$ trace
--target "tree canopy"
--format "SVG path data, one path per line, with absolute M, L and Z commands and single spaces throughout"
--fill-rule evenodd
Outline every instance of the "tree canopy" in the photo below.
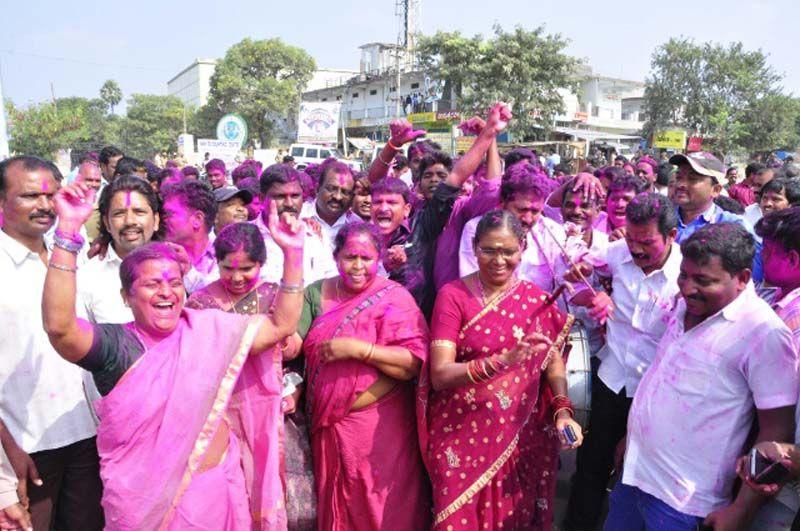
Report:
M 675 127 L 684 129 L 694 136 L 701 136 L 711 148 L 722 153 L 743 149 L 750 152 L 786 147 L 796 148 L 797 132 L 795 121 L 798 110 L 797 102 L 782 93 L 781 78 L 768 63 L 768 58 L 762 51 L 746 51 L 741 43 L 733 43 L 727 46 L 716 43 L 697 43 L 687 38 L 674 38 L 655 49 L 651 62 L 651 73 L 647 80 L 644 106 L 646 117 L 644 132 L 647 137 L 658 130 Z
M 247 121 L 250 136 L 266 147 L 275 136 L 275 121 L 297 111 L 303 89 L 311 78 L 316 67 L 314 59 L 300 48 L 285 44 L 280 39 L 254 40 L 247 38 L 229 49 L 223 59 L 218 62 L 210 83 L 209 102 L 198 111 L 198 129 L 208 134 L 221 116 L 230 112 L 237 112 Z
M 495 101 L 505 101 L 512 105 L 515 118 L 511 123 L 511 132 L 525 139 L 541 137 L 549 130 L 556 116 L 564 112 L 564 104 L 559 89 L 576 89 L 578 81 L 576 74 L 580 61 L 563 52 L 569 41 L 558 34 L 548 35 L 542 26 L 529 31 L 519 27 L 509 32 L 495 24 L 493 37 L 485 39 L 480 35 L 465 37 L 459 32 L 437 32 L 434 36 L 421 37 L 417 52 L 422 68 L 431 78 L 445 81 L 445 99 L 452 91 L 457 109 L 466 113 L 483 112 Z

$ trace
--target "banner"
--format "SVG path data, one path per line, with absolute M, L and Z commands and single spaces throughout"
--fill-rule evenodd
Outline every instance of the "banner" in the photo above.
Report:
M 654 135 L 653 142 L 653 146 L 657 148 L 683 150 L 686 145 L 686 132 L 682 130 L 666 130 L 662 131 L 657 131 Z
M 338 142 L 338 132 L 341 103 L 335 102 L 303 102 L 300 106 L 298 121 L 298 132 L 297 141 L 303 143 L 312 143 L 335 144 Z
M 197 139 L 197 151 L 198 155 L 197 160 L 204 165 L 206 161 L 206 154 L 209 154 L 208 159 L 218 158 L 224 161 L 229 172 L 234 169 L 237 164 L 236 158 L 240 153 L 240 142 L 236 140 Z

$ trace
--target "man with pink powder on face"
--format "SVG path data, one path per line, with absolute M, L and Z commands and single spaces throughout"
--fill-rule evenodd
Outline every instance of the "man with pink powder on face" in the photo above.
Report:
M 217 214 L 218 206 L 213 193 L 205 183 L 193 180 L 186 180 L 169 187 L 163 193 L 162 219 L 165 229 L 165 239 L 182 247 L 190 268 L 184 275 L 183 279 L 186 289 L 190 293 L 204 287 L 220 277 L 213 247 L 213 241 L 210 235 Z
M 756 441 L 792 441 L 794 418 L 798 395 L 798 361 L 790 330 L 755 292 L 751 279 L 751 268 L 756 247 L 752 236 L 739 223 L 725 222 L 704 225 L 681 243 L 682 259 L 678 284 L 682 296 L 668 323 L 653 362 L 636 391 L 628 420 L 623 475 L 611 494 L 605 530 L 694 530 L 701 524 L 720 530 L 745 528 L 764 499 L 747 484 L 734 497 L 735 463 L 747 443 L 754 421 L 758 419 Z
M 800 207 L 792 207 L 768 214 L 755 225 L 756 233 L 763 239 L 764 245 L 762 252 L 766 281 L 779 290 L 776 300 L 771 306 L 791 331 L 795 349 L 800 352 L 800 237 Z M 760 491 L 771 497 L 759 511 L 750 526 L 751 531 L 787 531 L 791 529 L 800 529 L 800 518 L 792 525 L 800 506 L 800 495 L 795 487 L 787 486 L 778 491 L 782 485 L 771 484 L 758 487 Z M 795 480 L 800 474 L 800 452 L 797 445 L 800 441 L 800 430 L 795 429 L 794 444 L 766 441 L 756 445 L 759 451 L 771 461 L 782 461 L 792 472 Z M 754 486 L 746 469 L 739 469 L 740 477 Z M 795 426 L 800 425 L 800 409 L 795 409 Z

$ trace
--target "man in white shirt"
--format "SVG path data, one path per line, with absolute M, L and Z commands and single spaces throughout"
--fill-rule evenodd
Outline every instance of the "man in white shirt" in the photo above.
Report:
M 276 202 L 279 214 L 287 212 L 300 216 L 303 203 L 303 195 L 300 172 L 285 164 L 275 164 L 266 168 L 260 178 L 260 189 L 265 198 L 262 212 L 252 223 L 258 227 L 264 239 L 267 252 L 267 259 L 261 270 L 261 277 L 269 282 L 279 282 L 283 271 L 283 253 L 273 239 L 269 231 L 267 222 L 270 201 Z M 323 238 L 321 230 L 317 233 L 307 222 L 307 232 L 304 241 L 304 285 L 306 286 L 318 280 L 339 275 L 329 242 Z
M 350 222 L 360 221 L 359 217 L 349 209 L 353 200 L 355 184 L 351 168 L 342 162 L 329 159 L 320 166 L 320 180 L 315 201 L 304 202 L 300 214 L 301 218 L 314 220 L 320 226 L 323 239 L 328 242 L 332 253 L 334 239 L 341 227 Z
M 11 437 L 3 437 L 3 445 L 17 471 L 26 470 L 29 455 L 44 483 L 38 485 L 25 476 L 19 477 L 21 493 L 27 491 L 34 529 L 100 530 L 104 524 L 100 502 L 102 486 L 99 474 L 99 459 L 95 442 L 96 428 L 84 391 L 82 370 L 62 359 L 51 346 L 42 324 L 41 301 L 49 254 L 43 237 L 55 220 L 53 200 L 61 175 L 53 164 L 37 157 L 19 156 L 0 162 L 0 205 L 5 217 L 0 237 L 0 276 L 3 280 L 3 295 L 0 299 L 0 379 L 1 384 L 0 415 Z M 77 254 L 81 242 L 56 235 L 56 245 L 64 245 Z
M 545 200 L 549 194 L 548 184 L 545 177 L 534 173 L 532 165 L 520 165 L 513 168 L 501 184 L 500 193 L 501 208 L 514 214 L 526 231 L 526 244 L 517 273 L 518 278 L 530 281 L 546 292 L 553 292 L 564 268 L 560 245 L 566 244 L 566 234 L 561 225 L 542 215 Z M 461 237 L 459 252 L 459 276 L 463 277 L 477 271 L 478 267 L 473 242 L 476 228 L 481 217 L 477 216 L 465 224 Z
M 121 286 L 119 271 L 122 259 L 133 250 L 150 241 L 159 226 L 158 197 L 148 182 L 136 177 L 128 176 L 118 178 L 104 189 L 99 202 L 99 208 L 102 226 L 101 234 L 112 240 L 104 256 L 94 256 L 77 272 L 77 315 L 95 323 L 125 323 L 133 320 L 130 308 L 125 305 L 120 294 Z
M 695 530 L 700 523 L 724 530 L 743 525 L 761 502 L 761 497 L 745 484 L 731 506 L 736 460 L 742 452 L 756 417 L 758 421 L 757 441 L 792 441 L 794 417 L 798 394 L 798 363 L 789 329 L 754 291 L 750 269 L 756 248 L 752 237 L 740 224 L 723 222 L 702 227 L 681 244 L 682 257 L 679 285 L 682 296 L 661 340 L 655 360 L 638 387 L 630 412 L 623 475 L 612 493 L 605 530 Z
M 204 287 L 219 278 L 219 272 L 213 246 L 213 240 L 210 236 L 217 215 L 217 202 L 212 192 L 205 183 L 193 180 L 186 180 L 168 187 L 163 193 L 162 221 L 164 225 L 166 240 L 177 244 L 184 248 L 188 256 L 191 267 L 184 275 L 184 284 L 189 294 Z
M 632 399 L 641 379 L 655 356 L 657 345 L 666 327 L 666 322 L 673 309 L 678 292 L 677 282 L 681 257 L 680 249 L 674 242 L 678 224 L 674 205 L 665 196 L 653 192 L 636 195 L 626 207 L 626 239 L 610 243 L 604 262 L 595 266 L 595 273 L 611 280 L 611 296 L 601 290 L 594 296 L 583 284 L 575 283 L 576 292 L 571 299 L 572 304 L 590 307 L 590 316 L 603 322 L 613 307 L 613 316 L 607 320 L 606 344 L 597 354 L 601 362 L 592 386 L 591 415 L 588 433 L 577 455 L 577 468 L 572 480 L 572 487 L 564 526 L 565 530 L 593 529 L 597 526 L 611 473 L 616 446 L 625 434 L 628 413 Z

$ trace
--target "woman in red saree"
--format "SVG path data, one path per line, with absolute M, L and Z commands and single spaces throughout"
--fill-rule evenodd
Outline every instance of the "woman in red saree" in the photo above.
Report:
M 108 530 L 198 529 L 234 531 L 254 529 L 285 530 L 286 520 L 279 469 L 279 429 L 282 423 L 280 380 L 274 371 L 266 371 L 259 385 L 236 386 L 252 359 L 261 355 L 273 360 L 280 341 L 294 332 L 301 312 L 303 227 L 296 219 L 279 220 L 275 205 L 271 206 L 270 227 L 274 238 L 284 252 L 284 278 L 271 316 L 241 316 L 218 311 L 184 309 L 182 258 L 166 243 L 148 243 L 127 255 L 120 268 L 123 299 L 131 308 L 135 321 L 125 324 L 92 324 L 75 317 L 75 289 L 76 250 L 82 246 L 78 230 L 91 214 L 94 194 L 82 183 L 75 183 L 58 191 L 54 202 L 59 217 L 57 241 L 45 281 L 43 304 L 44 326 L 56 351 L 64 358 L 90 371 L 103 398 L 94 403 L 100 420 L 97 439 L 104 489 L 102 501 Z
M 429 489 L 419 450 L 414 403 L 414 380 L 427 356 L 428 332 L 423 316 L 409 293 L 401 285 L 377 275 L 380 252 L 380 238 L 374 226 L 364 223 L 355 223 L 342 227 L 336 238 L 334 255 L 341 275 L 308 286 L 299 332 L 305 336 L 303 346 L 307 370 L 307 402 L 311 418 L 311 437 L 318 502 L 318 529 L 326 531 L 397 530 L 426 530 L 431 521 Z
M 444 286 L 437 297 L 432 326 L 432 352 L 429 372 L 420 377 L 418 408 L 421 444 L 433 487 L 434 529 L 551 529 L 558 447 L 564 445 L 563 432 L 570 426 L 578 440 L 568 447 L 578 446 L 582 439 L 579 425 L 572 420 L 561 351 L 572 323 L 572 316 L 564 316 L 537 286 L 514 276 L 525 234 L 517 219 L 506 211 L 489 212 L 479 223 L 474 240 L 480 271 Z

